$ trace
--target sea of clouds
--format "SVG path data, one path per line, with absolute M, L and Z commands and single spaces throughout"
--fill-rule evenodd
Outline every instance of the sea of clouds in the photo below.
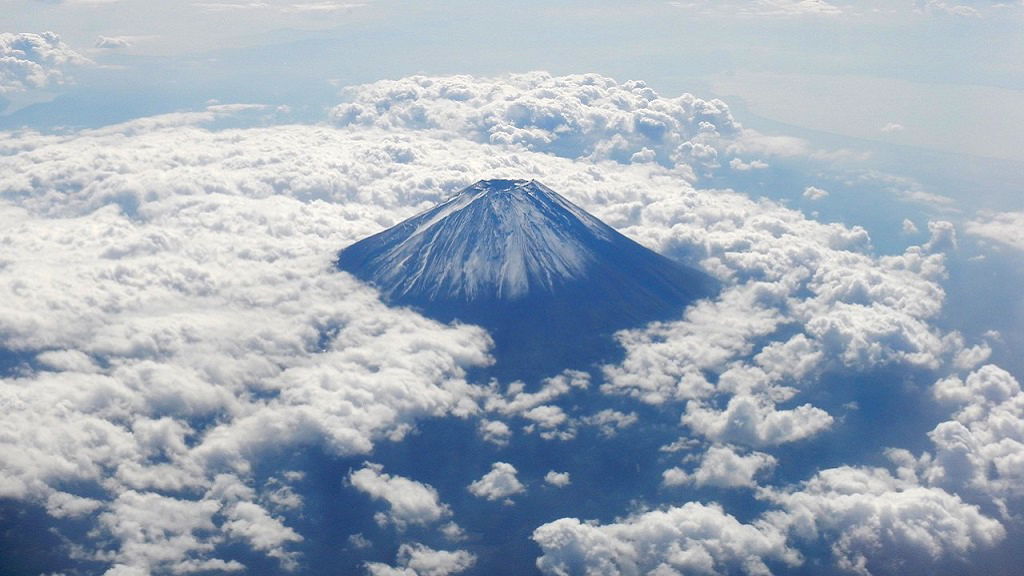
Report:
M 557 401 L 577 394 L 598 394 L 679 411 L 679 437 L 693 456 L 654 474 L 666 487 L 709 486 L 749 492 L 766 510 L 751 519 L 712 501 L 650 502 L 605 524 L 568 516 L 536 527 L 537 567 L 546 574 L 763 574 L 804 564 L 805 548 L 826 543 L 833 567 L 856 574 L 892 573 L 899 561 L 925 569 L 992 550 L 1018 528 L 1024 475 L 1024 394 L 1016 377 L 988 362 L 990 346 L 936 326 L 944 301 L 945 255 L 958 241 L 952 223 L 929 222 L 929 240 L 897 254 L 877 255 L 865 228 L 816 221 L 793 209 L 727 189 L 702 189 L 701 178 L 724 167 L 766 165 L 773 157 L 812 154 L 803 143 L 745 130 L 722 101 L 659 95 L 641 82 L 620 82 L 597 75 L 556 76 L 534 73 L 498 77 L 413 77 L 351 87 L 323 124 L 214 129 L 220 118 L 273 116 L 263 106 L 224 105 L 93 129 L 48 133 L 25 130 L 0 133 L 0 348 L 6 368 L 0 386 L 0 497 L 42 507 L 55 520 L 84 521 L 91 529 L 70 553 L 114 575 L 242 570 L 242 563 L 221 558 L 220 547 L 241 544 L 301 573 L 304 559 L 294 549 L 305 537 L 287 521 L 305 502 L 295 486 L 304 470 L 282 470 L 266 480 L 253 472 L 263 461 L 310 446 L 366 462 L 339 482 L 381 504 L 378 525 L 435 527 L 452 544 L 444 551 L 413 541 L 403 543 L 393 564 L 367 563 L 368 574 L 441 575 L 472 570 L 476 557 L 460 545 L 462 528 L 437 487 L 387 471 L 373 456 L 376 444 L 401 441 L 425 419 L 472 419 L 484 440 L 505 446 L 524 433 L 564 442 L 589 425 L 611 434 L 638 421 L 632 412 L 569 413 Z M 692 305 L 679 319 L 618 333 L 625 357 L 594 375 L 568 373 L 529 383 L 476 382 L 468 374 L 493 362 L 487 333 L 473 326 L 440 324 L 408 310 L 387 308 L 372 289 L 332 266 L 338 249 L 415 214 L 482 178 L 535 178 L 649 248 L 702 268 L 724 284 L 719 297 Z M 808 391 L 834 385 L 828 375 L 902 368 L 936 376 L 920 400 L 945 410 L 920 449 L 880 447 L 876 459 L 819 469 L 797 483 L 774 482 L 780 462 L 773 451 L 841 427 L 841 413 L 808 400 Z M 466 478 L 464 489 L 479 499 L 508 503 L 530 496 L 513 462 L 496 461 L 486 475 Z M 1005 237 L 1006 215 L 973 222 L 974 233 Z M 547 483 L 571 492 L 569 475 L 552 470 Z

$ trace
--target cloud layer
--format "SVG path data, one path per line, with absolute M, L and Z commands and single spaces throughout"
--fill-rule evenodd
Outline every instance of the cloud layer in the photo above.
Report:
M 378 520 L 397 529 L 455 522 L 454 498 L 518 502 L 557 488 L 584 489 L 578 472 L 548 472 L 545 489 L 527 489 L 511 456 L 467 473 L 457 494 L 387 471 L 371 453 L 381 442 L 401 442 L 424 418 L 467 418 L 494 450 L 509 449 L 523 433 L 570 443 L 592 426 L 603 439 L 644 421 L 639 410 L 670 412 L 693 456 L 649 473 L 669 495 L 709 489 L 747 490 L 770 510 L 744 522 L 718 504 L 697 501 L 651 507 L 601 525 L 567 517 L 536 528 L 541 568 L 550 573 L 647 571 L 763 574 L 772 566 L 799 566 L 816 537 L 824 539 L 837 566 L 856 572 L 877 571 L 904 549 L 929 562 L 966 556 L 1004 540 L 1006 520 L 991 511 L 1018 506 L 1020 385 L 998 366 L 975 367 L 988 356 L 961 336 L 935 327 L 944 296 L 945 251 L 957 245 L 951 224 L 932 221 L 928 242 L 888 256 L 875 255 L 865 229 L 817 222 L 796 211 L 734 192 L 697 189 L 698 175 L 726 168 L 736 158 L 753 167 L 781 148 L 741 128 L 721 101 L 662 97 L 642 84 L 589 75 L 558 77 L 538 73 L 497 78 L 417 77 L 353 87 L 326 125 L 211 129 L 216 119 L 263 113 L 260 108 L 224 106 L 64 134 L 6 133 L 0 139 L 0 344 L 8 370 L 0 386 L 0 496 L 39 504 L 55 519 L 77 519 L 96 527 L 84 553 L 115 573 L 241 569 L 218 552 L 224 543 L 239 543 L 288 567 L 302 565 L 294 549 L 307 538 L 288 523 L 302 507 L 299 470 L 259 477 L 259 463 L 310 446 L 339 458 L 357 458 L 346 489 L 378 501 Z M 590 374 L 569 372 L 537 382 L 470 382 L 466 372 L 490 363 L 488 335 L 473 326 L 437 324 L 410 311 L 386 308 L 373 290 L 331 266 L 337 249 L 404 219 L 479 178 L 535 177 L 652 249 L 699 266 L 723 281 L 722 293 L 670 321 L 622 332 L 623 359 Z M 855 373 L 892 367 L 943 375 L 933 394 L 951 413 L 930 435 L 931 452 L 890 451 L 895 469 L 850 466 L 821 470 L 793 485 L 772 484 L 787 471 L 773 449 L 812 440 L 844 424 L 841 417 L 808 397 L 827 372 Z M 470 551 L 439 551 L 419 542 L 402 542 L 392 564 L 368 562 L 371 574 L 454 574 L 476 565 Z M 616 409 L 579 402 L 582 395 L 603 395 Z

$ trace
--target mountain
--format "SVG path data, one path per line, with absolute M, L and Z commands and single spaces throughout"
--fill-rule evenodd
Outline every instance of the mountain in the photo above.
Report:
M 570 367 L 585 368 L 614 354 L 617 348 L 610 336 L 616 330 L 678 315 L 687 304 L 713 293 L 717 287 L 711 278 L 637 244 L 539 182 L 522 180 L 484 180 L 464 189 L 450 199 L 391 228 L 353 244 L 339 253 L 336 266 L 377 287 L 388 303 L 414 307 L 426 315 L 444 321 L 456 320 L 485 326 L 494 337 L 498 371 L 508 375 L 523 375 Z

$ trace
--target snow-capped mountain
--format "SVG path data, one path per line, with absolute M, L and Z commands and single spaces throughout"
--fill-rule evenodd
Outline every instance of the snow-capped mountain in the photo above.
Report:
M 389 303 L 416 307 L 427 315 L 446 321 L 459 320 L 488 327 L 495 339 L 498 364 L 511 364 L 507 354 L 528 356 L 536 364 L 538 354 L 559 356 L 559 360 L 597 360 L 595 345 L 605 355 L 612 346 L 608 336 L 615 330 L 667 317 L 682 310 L 685 305 L 714 291 L 714 282 L 707 276 L 639 245 L 540 183 L 523 180 L 486 180 L 467 187 L 447 201 L 382 232 L 358 242 L 339 252 L 338 267 L 377 287 Z

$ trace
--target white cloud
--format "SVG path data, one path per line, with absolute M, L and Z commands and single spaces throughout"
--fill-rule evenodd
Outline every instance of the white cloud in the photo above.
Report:
M 704 0 L 693 0 L 689 1 L 677 1 L 669 2 L 670 5 L 706 13 L 734 15 L 745 17 L 786 17 L 809 16 L 832 16 L 842 14 L 843 10 L 837 6 L 823 0 L 757 0 L 750 2 L 711 2 Z
M 299 190 L 345 195 L 344 180 L 321 179 L 318 166 L 273 177 L 304 130 L 274 129 L 261 158 L 251 132 L 211 133 L 190 125 L 210 116 L 202 114 L 191 117 L 167 117 L 60 137 L 27 134 L 8 142 L 38 159 L 53 153 L 38 172 L 8 155 L 0 208 L 6 246 L 0 290 L 0 347 L 37 357 L 38 368 L 1 381 L 0 398 L 21 408 L 0 424 L 0 491 L 6 496 L 48 503 L 55 517 L 98 512 L 111 539 L 110 555 L 126 570 L 163 562 L 215 562 L 216 531 L 235 536 L 256 549 L 287 561 L 288 538 L 275 548 L 264 545 L 275 517 L 243 503 L 232 507 L 240 516 L 217 515 L 196 546 L 174 546 L 127 539 L 145 537 L 117 528 L 116 522 L 136 521 L 112 509 L 122 494 L 166 497 L 191 507 L 221 471 L 247 471 L 254 460 L 298 445 L 318 443 L 340 454 L 365 453 L 381 438 L 401 438 L 421 416 L 475 413 L 475 393 L 462 377 L 462 368 L 487 362 L 485 334 L 471 327 L 447 328 L 409 312 L 388 310 L 372 292 L 345 275 L 331 272 L 332 255 L 347 242 L 377 227 L 390 209 L 367 207 L 389 186 L 360 188 L 372 196 L 333 208 Z M 257 505 L 264 497 L 279 510 L 287 495 L 268 485 L 265 496 L 254 490 L 245 502 Z M 87 489 L 103 486 L 94 502 L 56 490 L 69 482 Z M 65 190 L 59 195 L 46 185 L 24 187 L 27 170 Z M 197 140 L 178 146 L 172 143 L 176 130 L 190 131 Z M 263 162 L 279 165 L 260 175 L 250 169 Z M 351 158 L 355 170 L 369 165 L 361 159 Z M 299 198 L 274 195 L 274 186 Z M 214 497 L 203 506 L 227 506 Z M 104 148 L 107 161 L 93 155 Z M 370 170 L 358 178 L 377 179 Z M 377 162 L 391 162 L 388 151 Z
M 98 517 L 98 528 L 118 541 L 119 547 L 110 557 L 111 572 L 134 569 L 144 573 L 170 571 L 174 568 L 189 567 L 194 571 L 207 570 L 236 570 L 243 567 L 236 562 L 226 562 L 204 558 L 204 554 L 213 548 L 214 544 L 208 535 L 215 527 L 214 518 L 220 507 L 218 501 L 205 499 L 197 501 L 181 499 L 150 493 L 125 491 Z
M 8 93 L 44 89 L 67 82 L 69 78 L 66 73 L 71 67 L 84 65 L 90 62 L 87 58 L 77 53 L 61 40 L 60 36 L 52 32 L 34 33 L 18 33 L 2 32 L 0 36 L 0 95 Z
M 843 570 L 858 574 L 885 573 L 902 564 L 919 567 L 945 566 L 944 561 L 961 559 L 974 550 L 993 546 L 1005 538 L 1005 530 L 999 522 L 985 516 L 975 507 L 964 502 L 957 496 L 941 489 L 921 486 L 912 480 L 897 478 L 884 469 L 843 467 L 822 471 L 793 491 L 767 490 L 763 495 L 782 509 L 766 513 L 766 520 L 790 533 L 793 542 L 814 542 L 822 538 L 831 543 L 831 551 L 838 566 Z
M 312 13 L 316 14 L 342 11 L 365 6 L 366 2 L 348 2 L 326 1 L 297 2 L 287 1 L 266 2 L 262 1 L 229 1 L 218 2 L 194 2 L 192 5 L 206 12 L 270 11 L 284 13 Z
M 479 424 L 478 429 L 481 436 L 484 440 L 498 446 L 504 446 L 508 444 L 512 434 L 510 427 L 504 422 L 496 420 L 482 419 Z
M 964 231 L 968 234 L 1019 251 L 1024 251 L 1024 212 L 1003 212 L 997 213 L 985 212 L 977 215 L 964 225 Z
M 981 12 L 978 8 L 965 4 L 952 3 L 941 0 L 917 0 L 916 5 L 917 9 L 921 12 L 931 14 L 948 15 L 960 17 L 978 18 L 982 16 Z
M 736 488 L 740 487 L 753 488 L 758 486 L 755 477 L 774 468 L 778 461 L 770 455 L 761 452 L 739 453 L 734 447 L 726 445 L 712 445 L 701 458 L 698 467 L 690 475 L 678 468 L 667 470 L 663 475 L 664 483 L 670 486 L 693 482 L 697 487 L 712 486 L 727 488 Z
M 567 440 L 575 437 L 578 422 L 567 415 L 563 409 L 552 402 L 576 390 L 586 389 L 590 383 L 589 374 L 577 371 L 567 371 L 556 376 L 543 379 L 538 390 L 531 392 L 526 392 L 526 382 L 515 381 L 507 385 L 504 395 L 497 392 L 497 383 L 492 383 L 491 393 L 484 403 L 484 407 L 487 411 L 521 418 L 531 422 L 524 428 L 528 433 L 538 430 L 542 438 Z M 510 431 L 505 423 L 485 419 L 481 424 L 481 432 L 488 441 L 501 445 L 507 440 Z
M 558 472 L 551 470 L 544 477 L 545 482 L 555 487 L 562 488 L 571 484 L 571 478 L 569 472 Z
M 128 36 L 101 36 L 96 39 L 95 46 L 97 48 L 109 50 L 116 50 L 128 48 L 132 46 L 134 42 L 134 37 Z
M 368 463 L 361 469 L 350 473 L 347 479 L 352 486 L 367 494 L 375 500 L 383 500 L 389 505 L 388 513 L 383 517 L 387 523 L 391 523 L 401 530 L 410 525 L 428 525 L 439 521 L 451 515 L 451 511 L 446 504 L 442 503 L 436 490 L 431 486 L 400 476 L 383 473 L 383 467 L 378 464 Z
M 415 77 L 392 81 L 384 81 L 348 89 L 351 102 L 337 106 L 331 115 L 338 126 L 373 126 L 394 130 L 436 130 L 487 143 L 516 146 L 565 157 L 622 162 L 653 159 L 664 166 L 691 165 L 701 170 L 717 166 L 717 146 L 742 130 L 721 100 L 705 101 L 688 94 L 675 98 L 663 98 L 639 80 L 622 83 L 595 74 L 558 77 L 539 72 L 487 79 L 464 76 L 442 77 Z
M 397 555 L 397 567 L 390 566 L 382 563 L 370 562 L 365 565 L 370 576 L 446 576 L 463 572 L 475 565 L 476 557 L 472 554 L 464 550 L 448 551 L 435 550 L 422 544 L 414 543 L 400 545 Z
M 639 422 L 639 416 L 634 412 L 625 413 L 612 409 L 604 409 L 596 413 L 581 419 L 582 424 L 598 428 L 600 434 L 605 437 L 611 437 L 616 435 L 619 431 L 632 426 Z
M 767 162 L 760 160 L 754 160 L 750 162 L 745 162 L 739 158 L 734 158 L 729 161 L 729 167 L 734 170 L 744 172 L 754 170 L 761 170 L 769 168 L 770 166 Z
M 781 319 L 779 312 L 761 303 L 762 286 L 733 287 L 722 292 L 718 300 L 701 302 L 690 308 L 682 322 L 667 323 L 619 333 L 618 338 L 628 354 L 621 364 L 605 367 L 606 382 L 601 386 L 604 392 L 631 395 L 647 403 L 658 404 L 668 401 L 707 397 L 714 391 L 703 371 L 719 368 L 734 358 L 750 352 L 753 338 L 773 333 Z
M 294 531 L 287 524 L 289 493 L 250 475 L 261 459 L 313 444 L 345 457 L 369 453 L 380 440 L 400 440 L 421 418 L 480 416 L 480 433 L 494 443 L 510 442 L 512 417 L 556 436 L 589 424 L 609 433 L 638 421 L 635 413 L 610 410 L 580 415 L 567 401 L 590 383 L 569 373 L 531 388 L 508 385 L 504 394 L 466 382 L 466 369 L 488 364 L 486 334 L 469 326 L 443 326 L 411 312 L 383 307 L 372 290 L 331 267 L 336 250 L 425 208 L 475 179 L 494 176 L 536 177 L 649 247 L 700 265 L 723 281 L 722 293 L 671 321 L 621 333 L 625 360 L 606 369 L 601 391 L 656 404 L 691 402 L 686 424 L 713 441 L 742 446 L 767 446 L 807 437 L 828 427 L 831 416 L 797 397 L 825 366 L 858 369 L 896 363 L 934 368 L 950 357 L 969 359 L 962 339 L 949 338 L 931 325 L 941 308 L 944 256 L 935 250 L 952 245 L 952 229 L 935 224 L 930 243 L 895 256 L 873 257 L 865 230 L 810 221 L 798 212 L 728 191 L 698 191 L 682 175 L 740 155 L 748 163 L 769 148 L 802 154 L 799 141 L 765 143 L 739 128 L 724 105 L 691 97 L 663 98 L 640 84 L 592 76 L 554 78 L 538 74 L 501 79 L 418 78 L 358 87 L 335 113 L 340 126 L 279 126 L 215 131 L 203 123 L 247 111 L 235 106 L 150 118 L 94 130 L 45 135 L 26 131 L 0 137 L 0 268 L 0 347 L 32 359 L 27 368 L 0 381 L 0 403 L 12 408 L 0 423 L 0 495 L 43 503 L 54 516 L 101 518 L 105 555 L 125 571 L 217 562 L 215 547 L 228 536 L 289 563 Z M 511 465 L 500 463 L 473 485 L 478 496 L 499 500 L 525 490 Z M 192 521 L 177 526 L 134 509 L 152 500 L 153 506 L 188 509 Z M 710 551 L 713 565 L 732 566 L 727 554 Z M 223 475 L 241 478 L 229 488 L 213 490 Z M 707 484 L 744 475 L 713 474 L 709 466 Z M 697 508 L 727 524 L 730 516 Z M 503 96 L 524 97 L 518 109 Z M 131 532 L 129 523 L 154 529 Z
M 743 524 L 716 505 L 706 505 L 692 502 L 681 506 L 634 515 L 612 524 L 583 523 L 574 518 L 563 518 L 540 526 L 533 532 L 533 538 L 544 552 L 536 564 L 544 574 L 564 575 L 569 574 L 657 574 L 661 575 L 704 574 L 733 574 L 764 575 L 772 573 L 765 561 L 797 567 L 801 562 L 800 554 L 787 546 L 784 534 L 767 523 Z
M 810 200 L 820 200 L 829 196 L 829 192 L 823 189 L 813 186 L 807 186 L 803 192 L 803 197 Z
M 574 389 L 586 389 L 589 385 L 589 375 L 583 372 L 575 371 L 568 371 L 554 377 L 546 378 L 540 383 L 540 388 L 534 392 L 526 392 L 526 382 L 520 381 L 514 381 L 508 385 L 503 395 L 494 394 L 486 401 L 485 408 L 489 411 L 495 411 L 507 416 L 523 416 L 539 408 L 547 407 L 551 401 L 555 400 L 569 393 Z
M 221 512 L 227 517 L 221 529 L 230 537 L 246 540 L 254 550 L 264 552 L 269 556 L 285 560 L 282 565 L 287 569 L 295 566 L 294 556 L 283 548 L 289 543 L 301 541 L 304 539 L 292 529 L 284 525 L 281 519 L 273 517 L 263 507 L 251 502 L 240 501 L 231 505 Z
M 983 496 L 1004 504 L 1009 500 L 1019 500 L 1024 497 L 1024 396 L 1019 383 L 1011 374 L 995 365 L 989 364 L 971 373 L 964 379 L 955 376 L 942 379 L 933 386 L 933 393 L 937 400 L 957 408 L 951 420 L 940 423 L 928 434 L 935 446 L 935 453 L 933 461 L 927 454 L 923 460 L 924 475 L 930 482 L 950 489 Z
M 479 479 L 471 483 L 468 488 L 473 495 L 490 500 L 507 500 L 511 496 L 525 492 L 525 486 L 517 479 L 517 470 L 513 465 L 503 462 L 497 462 L 492 465 L 492 469 Z
M 695 432 L 713 441 L 736 443 L 749 446 L 771 446 L 805 439 L 831 427 L 834 418 L 826 412 L 809 404 L 804 404 L 791 409 L 778 409 L 770 399 L 762 395 L 737 394 L 731 397 L 722 411 L 698 401 L 689 402 L 681 421 Z
M 883 133 L 895 133 L 902 132 L 906 129 L 902 124 L 891 122 L 882 126 L 880 129 Z

